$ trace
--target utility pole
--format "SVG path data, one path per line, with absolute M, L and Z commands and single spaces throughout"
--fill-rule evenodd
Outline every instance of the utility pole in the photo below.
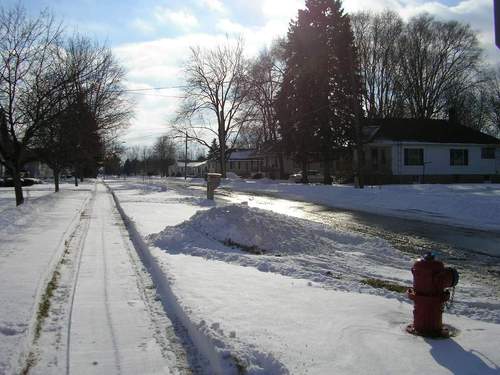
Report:
M 187 162 L 188 144 L 188 134 L 186 130 L 185 135 L 185 170 L 184 177 L 186 181 L 187 179 Z
M 494 0 L 494 15 L 495 25 L 496 45 L 499 49 L 500 47 L 500 0 Z

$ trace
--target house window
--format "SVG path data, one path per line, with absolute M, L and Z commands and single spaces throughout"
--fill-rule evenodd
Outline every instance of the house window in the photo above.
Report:
M 484 159 L 495 159 L 495 148 L 491 147 L 485 147 L 487 148 L 482 148 L 481 154 L 481 158 Z
M 386 166 L 387 162 L 387 156 L 386 149 L 381 149 L 380 152 L 380 161 L 382 166 Z
M 450 149 L 450 165 L 453 166 L 467 166 L 468 164 L 468 150 L 466 149 Z
M 230 162 L 229 165 L 229 169 L 231 169 L 232 171 L 233 167 L 233 162 Z
M 407 166 L 420 166 L 424 164 L 424 150 L 421 148 L 405 148 L 404 151 L 404 164 Z

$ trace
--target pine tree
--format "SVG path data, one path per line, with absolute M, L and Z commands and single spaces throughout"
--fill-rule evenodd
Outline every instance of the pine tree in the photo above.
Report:
M 324 165 L 325 183 L 331 184 L 331 162 L 335 150 L 355 144 L 357 126 L 361 110 L 361 89 L 360 78 L 353 35 L 348 15 L 344 13 L 341 2 L 337 0 L 306 0 L 306 9 L 299 10 L 298 17 L 290 26 L 286 48 L 286 64 L 284 80 L 277 104 L 277 112 L 285 150 L 303 165 L 303 180 L 307 183 L 307 164 L 312 156 L 319 155 Z
M 214 138 L 212 142 L 209 150 L 207 156 L 207 160 L 217 160 L 219 156 L 219 147 L 216 139 Z

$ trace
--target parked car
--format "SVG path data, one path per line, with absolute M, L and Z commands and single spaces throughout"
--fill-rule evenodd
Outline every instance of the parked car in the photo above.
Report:
M 12 178 L 8 177 L 7 177 L 3 179 L 2 184 L 3 187 L 14 187 L 14 182 Z M 21 180 L 22 182 L 22 179 Z
M 322 183 L 324 180 L 324 176 L 316 170 L 309 170 L 308 172 L 307 170 L 307 175 L 309 183 Z M 298 183 L 302 182 L 302 171 L 297 172 L 297 173 L 290 175 L 289 180 Z
M 21 178 L 21 182 L 22 186 L 31 186 L 35 184 L 40 184 L 44 183 L 39 179 L 35 178 L 31 178 L 23 177 L 25 178 Z M 11 177 L 7 177 L 3 179 L 0 179 L 0 186 L 3 187 L 14 187 L 14 182 L 12 178 Z
M 41 184 L 43 183 L 42 180 L 35 178 L 25 178 L 27 177 L 23 178 L 23 186 L 30 186 L 36 184 Z

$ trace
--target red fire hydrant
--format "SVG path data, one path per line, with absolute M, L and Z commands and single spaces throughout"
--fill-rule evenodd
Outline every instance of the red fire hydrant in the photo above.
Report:
M 412 268 L 413 278 L 413 288 L 410 288 L 407 293 L 409 298 L 414 301 L 414 322 L 406 328 L 408 332 L 424 336 L 435 337 L 449 337 L 450 333 L 448 327 L 443 327 L 442 316 L 445 302 L 450 299 L 450 291 L 446 289 L 454 287 L 458 284 L 459 275 L 456 269 L 449 267 L 445 267 L 442 262 L 435 260 L 435 256 L 431 253 L 427 253 L 421 258 L 417 260 Z

